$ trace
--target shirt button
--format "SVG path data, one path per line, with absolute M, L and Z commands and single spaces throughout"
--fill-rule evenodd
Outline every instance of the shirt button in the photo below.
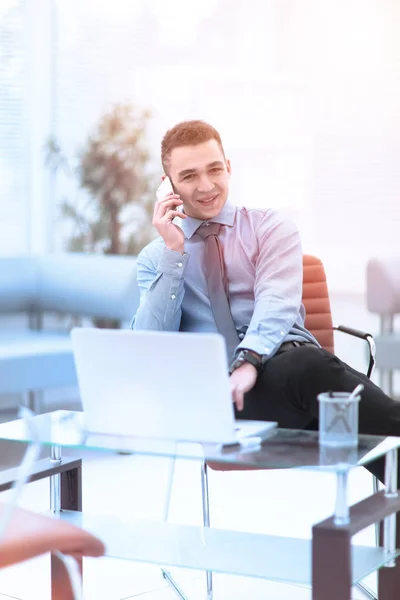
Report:
M 206 224 L 205 222 L 205 226 L 208 227 L 209 225 L 208 221 Z
M 284 331 L 282 329 L 280 332 L 281 335 L 284 335 Z
M 183 263 L 181 262 L 180 262 L 176 264 L 178 265 L 177 266 L 181 268 L 183 267 Z
M 175 300 L 176 299 L 176 295 L 174 294 L 172 294 L 171 297 L 172 300 Z
M 270 351 L 271 350 L 267 347 L 264 348 L 264 349 L 266 353 L 269 353 Z

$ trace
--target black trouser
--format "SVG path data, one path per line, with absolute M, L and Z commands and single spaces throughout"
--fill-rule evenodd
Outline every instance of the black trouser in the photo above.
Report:
M 244 410 L 235 414 L 238 419 L 277 421 L 280 428 L 307 429 L 318 429 L 318 405 L 317 394 L 331 390 L 351 392 L 360 382 L 364 385 L 359 406 L 359 433 L 388 436 L 400 436 L 400 402 L 394 401 L 364 375 L 353 369 L 334 355 L 325 350 L 308 346 L 299 346 L 278 354 L 267 361 L 253 389 L 245 395 Z M 367 468 L 382 481 L 384 480 L 384 457 L 368 464 Z

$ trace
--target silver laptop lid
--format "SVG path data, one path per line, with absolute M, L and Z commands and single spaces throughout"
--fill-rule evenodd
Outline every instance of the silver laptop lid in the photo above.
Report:
M 231 441 L 234 434 L 234 414 L 231 396 L 225 345 L 222 335 L 212 333 L 206 334 L 120 330 L 109 330 L 90 328 L 74 328 L 71 333 L 78 380 L 87 428 L 90 432 L 137 436 L 165 439 L 210 442 L 220 442 Z

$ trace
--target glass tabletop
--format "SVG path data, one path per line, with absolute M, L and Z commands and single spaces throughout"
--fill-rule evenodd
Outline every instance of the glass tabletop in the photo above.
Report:
M 137 454 L 199 460 L 237 466 L 260 468 L 306 468 L 326 470 L 332 470 L 343 464 L 353 467 L 367 463 L 393 449 L 400 447 L 400 437 L 392 437 L 360 435 L 358 447 L 350 449 L 324 448 L 319 446 L 317 431 L 278 429 L 272 430 L 269 435 L 260 445 L 247 447 L 237 446 L 223 448 L 216 444 L 202 444 L 197 441 L 192 443 L 160 439 L 120 436 L 90 433 L 86 431 L 83 412 L 58 410 L 34 417 L 31 428 L 26 421 L 21 419 L 5 423 L 0 425 L 0 439 L 24 442 L 40 441 L 44 445 L 56 445 L 67 448 L 108 452 L 128 452 Z

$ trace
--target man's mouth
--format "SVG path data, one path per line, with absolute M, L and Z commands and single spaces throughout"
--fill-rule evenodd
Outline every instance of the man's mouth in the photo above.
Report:
M 198 201 L 202 204 L 205 205 L 210 205 L 214 202 L 218 195 L 219 194 L 216 194 L 210 197 Z

